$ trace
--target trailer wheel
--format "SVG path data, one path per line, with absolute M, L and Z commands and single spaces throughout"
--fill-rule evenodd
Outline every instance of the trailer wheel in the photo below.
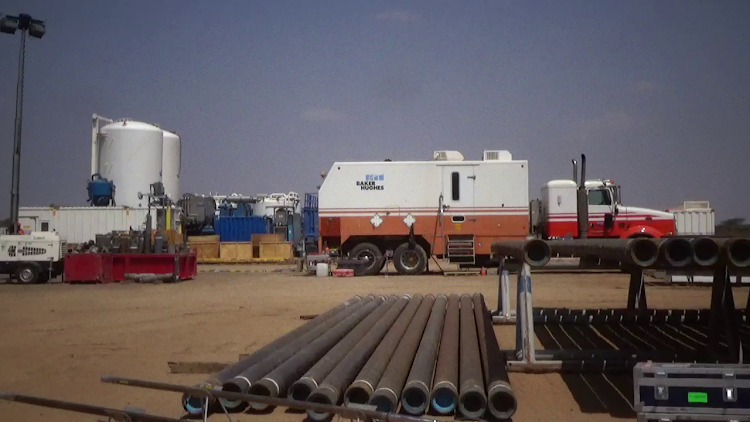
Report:
M 27 264 L 25 265 L 21 265 L 16 269 L 15 273 L 15 277 L 17 281 L 23 284 L 35 284 L 39 282 L 39 269 L 33 265 Z
M 349 258 L 366 260 L 365 273 L 367 275 L 377 275 L 382 268 L 384 262 L 384 258 L 381 250 L 376 245 L 369 243 L 360 243 L 353 247 L 349 254 Z
M 414 249 L 410 249 L 408 243 L 404 243 L 397 248 L 394 253 L 394 265 L 398 272 L 403 275 L 418 275 L 423 273 L 426 269 L 428 258 L 426 252 L 420 245 L 416 244 Z

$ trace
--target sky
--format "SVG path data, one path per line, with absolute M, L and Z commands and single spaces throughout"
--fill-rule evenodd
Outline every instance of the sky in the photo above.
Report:
M 529 198 L 538 198 L 544 181 L 572 176 L 571 159 L 587 154 L 589 178 L 607 178 L 621 185 L 625 204 L 665 210 L 688 200 L 709 200 L 718 218 L 750 217 L 750 29 L 750 1 L 732 1 L 440 1 L 234 1 L 113 1 L 1 0 L 0 13 L 28 13 L 48 24 L 45 37 L 27 41 L 20 199 L 22 206 L 85 205 L 90 166 L 91 114 L 153 122 L 180 135 L 183 143 L 181 191 L 231 193 L 313 192 L 321 182 L 320 173 L 337 161 L 428 160 L 434 150 L 459 150 L 468 159 L 481 159 L 483 149 L 503 149 L 529 162 Z M 19 37 L 0 34 L 0 183 L 0 216 L 8 216 Z

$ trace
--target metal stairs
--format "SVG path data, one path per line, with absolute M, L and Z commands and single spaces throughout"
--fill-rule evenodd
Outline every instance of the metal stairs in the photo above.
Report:
M 475 243 L 474 235 L 462 235 L 447 235 L 446 249 L 446 253 L 445 255 L 450 263 L 469 264 L 476 264 Z

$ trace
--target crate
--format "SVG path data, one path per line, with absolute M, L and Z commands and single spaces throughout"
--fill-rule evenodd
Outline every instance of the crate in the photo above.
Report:
M 218 244 L 220 241 L 220 237 L 217 235 L 206 235 L 202 236 L 188 236 L 188 244 L 192 245 L 203 244 Z
M 719 415 L 750 416 L 750 365 L 726 364 L 658 363 L 647 362 L 638 364 L 633 368 L 634 392 L 634 410 L 638 413 L 645 413 L 647 418 L 651 414 L 694 415 Z
M 260 243 L 259 250 L 259 257 L 262 259 L 289 259 L 293 258 L 293 251 L 292 244 L 287 242 L 276 242 L 272 243 L 268 242 Z
M 220 244 L 220 259 L 230 261 L 247 262 L 251 261 L 253 257 L 252 252 L 252 242 L 224 242 Z

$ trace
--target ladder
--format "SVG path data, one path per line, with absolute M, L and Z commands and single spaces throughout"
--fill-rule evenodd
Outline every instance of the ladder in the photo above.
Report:
M 474 235 L 470 234 L 462 234 L 460 235 L 447 235 L 446 252 L 446 256 L 451 263 L 470 264 L 476 264 L 475 242 Z

